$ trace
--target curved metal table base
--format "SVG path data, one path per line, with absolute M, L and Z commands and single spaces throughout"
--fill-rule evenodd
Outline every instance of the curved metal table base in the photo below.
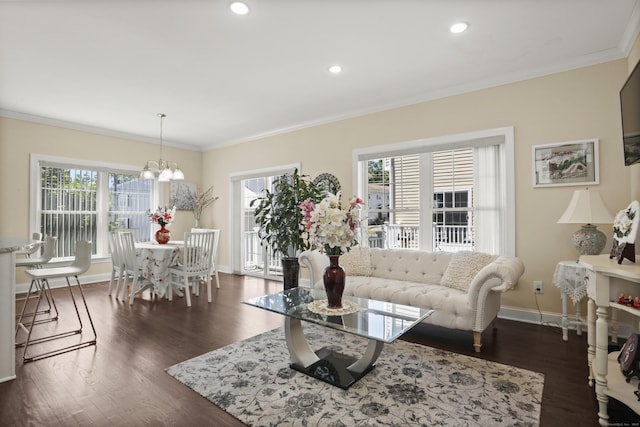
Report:
M 303 332 L 301 320 L 289 317 L 285 317 L 285 333 L 286 341 L 292 363 L 290 367 L 294 369 L 341 388 L 346 389 L 356 382 L 374 368 L 376 361 L 382 350 L 384 343 L 373 339 L 369 339 L 368 346 L 362 357 L 358 359 L 324 348 L 314 352 L 309 345 Z

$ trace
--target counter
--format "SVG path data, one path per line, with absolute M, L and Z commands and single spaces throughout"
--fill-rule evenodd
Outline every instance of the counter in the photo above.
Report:
M 14 238 L 0 238 L 0 382 L 3 382 L 15 379 L 15 293 L 16 286 L 15 281 L 15 252 L 22 249 L 28 242 L 28 239 Z

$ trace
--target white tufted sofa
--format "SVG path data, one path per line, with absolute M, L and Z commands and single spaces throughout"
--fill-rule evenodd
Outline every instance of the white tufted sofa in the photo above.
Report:
M 525 270 L 520 258 L 507 256 L 493 256 L 476 252 L 432 252 L 403 249 L 382 249 L 358 247 L 340 257 L 340 264 L 346 271 L 345 296 L 355 296 L 436 310 L 424 322 L 448 328 L 473 331 L 475 352 L 481 352 L 481 334 L 496 317 L 500 309 L 501 293 L 513 288 Z M 309 269 L 309 279 L 313 287 L 323 289 L 322 275 L 329 262 L 328 257 L 317 251 L 305 251 L 299 257 L 301 265 Z

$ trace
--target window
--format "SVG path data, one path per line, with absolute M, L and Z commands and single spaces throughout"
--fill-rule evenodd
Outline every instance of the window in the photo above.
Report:
M 367 240 L 368 246 L 451 251 L 474 250 L 498 254 L 515 254 L 515 236 L 513 173 L 513 128 L 504 128 L 488 131 L 396 144 L 356 151 L 359 193 L 367 200 Z
M 108 256 L 107 232 L 116 229 L 130 229 L 139 241 L 149 241 L 152 227 L 145 212 L 153 205 L 154 181 L 139 179 L 137 171 L 71 159 L 57 159 L 41 156 L 32 156 L 32 177 L 32 209 L 31 228 L 47 235 L 58 236 L 57 258 L 65 259 L 74 257 L 76 240 L 89 240 L 93 242 L 92 249 L 93 255 L 100 257 Z
M 131 230 L 134 236 L 137 241 L 150 241 L 151 223 L 146 213 L 151 208 L 153 180 L 139 179 L 138 173 L 120 173 L 108 172 L 109 193 L 108 228 L 109 231 L 121 229 Z
M 262 195 L 264 190 L 271 187 L 273 179 L 285 173 L 291 173 L 300 166 L 296 164 L 237 173 L 231 176 L 232 190 L 232 205 L 231 228 L 234 237 L 231 241 L 231 247 L 233 271 L 237 273 L 278 280 L 282 279 L 282 270 L 280 257 L 273 255 L 271 249 L 263 246 L 258 235 L 254 214 L 254 208 L 250 206 L 251 201 Z

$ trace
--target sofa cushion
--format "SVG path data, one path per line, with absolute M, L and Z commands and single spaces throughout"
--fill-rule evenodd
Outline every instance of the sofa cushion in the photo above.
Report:
M 497 257 L 494 255 L 471 251 L 461 251 L 454 253 L 440 282 L 441 285 L 467 292 L 470 284 L 473 279 L 480 270 L 493 261 Z
M 390 249 L 370 248 L 372 270 L 371 275 L 375 277 L 429 284 L 439 284 L 445 272 L 453 254 L 441 251 L 435 252 L 431 252 L 408 249 Z
M 371 276 L 371 264 L 370 253 L 368 248 L 356 246 L 354 247 L 348 252 L 340 257 L 339 264 L 345 271 L 346 275 Z

